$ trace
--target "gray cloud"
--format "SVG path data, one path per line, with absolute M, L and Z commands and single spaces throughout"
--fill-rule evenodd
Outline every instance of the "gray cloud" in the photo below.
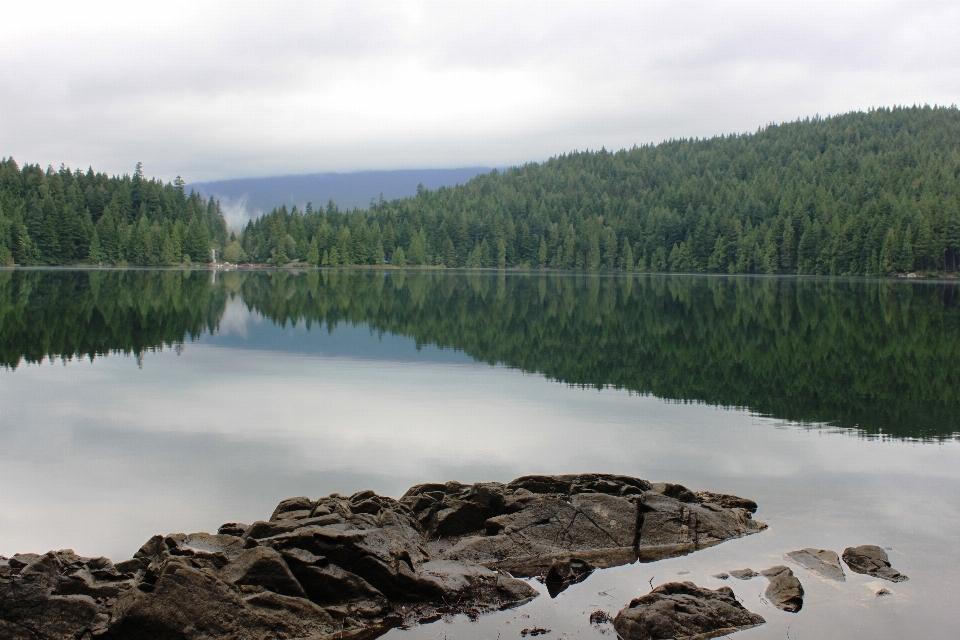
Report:
M 622 147 L 680 137 L 751 131 L 768 122 L 896 104 L 956 103 L 960 94 L 960 41 L 954 36 L 960 9 L 955 3 L 903 2 L 782 2 L 618 2 L 228 3 L 52 3 L 7 9 L 0 31 L 0 155 L 12 155 L 20 161 L 72 165 L 125 173 L 140 159 L 150 174 L 195 181 L 270 174 L 467 165 L 499 166 L 541 159 L 573 149 Z

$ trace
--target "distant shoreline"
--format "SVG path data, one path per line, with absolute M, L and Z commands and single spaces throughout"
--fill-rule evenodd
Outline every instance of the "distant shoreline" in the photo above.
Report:
M 94 265 L 78 263 L 70 265 L 0 265 L 0 271 L 27 270 L 121 271 L 126 270 L 147 270 L 180 271 L 205 270 L 213 272 L 248 271 L 284 271 L 288 272 L 378 270 L 401 271 L 428 271 L 458 273 L 522 273 L 529 274 L 542 273 L 592 276 L 635 275 L 686 276 L 789 279 L 812 279 L 890 281 L 956 282 L 960 277 L 959 273 L 947 273 L 935 275 L 923 274 L 902 274 L 885 276 L 867 275 L 724 273 L 678 272 L 664 271 L 584 270 L 543 267 L 530 268 L 518 267 L 446 267 L 442 265 L 408 265 L 401 267 L 394 265 L 311 266 L 304 264 L 290 264 L 278 266 L 267 263 L 246 263 L 226 266 L 222 264 L 215 266 L 211 263 L 204 264 L 158 265 Z

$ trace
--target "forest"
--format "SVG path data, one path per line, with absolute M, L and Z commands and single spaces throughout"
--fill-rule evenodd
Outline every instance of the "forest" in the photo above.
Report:
M 227 242 L 227 226 L 218 202 L 212 199 L 205 202 L 194 192 L 186 194 L 184 182 L 178 177 L 173 183 L 145 179 L 139 162 L 133 175 L 110 177 L 102 173 L 75 171 L 63 166 L 58 170 L 28 164 L 20 168 L 12 157 L 0 159 L 0 264 L 44 265 L 97 264 L 156 266 L 211 261 L 211 249 L 222 249 Z
M 495 170 L 452 188 L 420 189 L 415 197 L 371 202 L 368 209 L 341 210 L 333 201 L 321 208 L 277 208 L 231 234 L 217 202 L 187 191 L 180 177 L 171 183 L 145 178 L 139 163 L 133 175 L 119 176 L 18 164 L 11 158 L 0 159 L 0 264 L 46 265 L 97 264 L 158 266 L 210 261 L 212 248 L 227 262 L 284 265 L 293 262 L 314 266 L 393 265 L 663 272 L 863 275 L 957 272 L 960 244 L 960 109 L 927 106 L 870 110 L 764 127 L 752 134 L 676 140 L 619 151 L 574 152 L 500 172 Z
M 619 151 L 575 152 L 499 172 L 495 170 L 454 188 L 420 189 L 415 197 L 371 203 L 367 210 L 341 211 L 332 201 L 323 208 L 278 208 L 250 223 L 225 251 L 228 261 L 283 264 L 296 260 L 312 265 L 438 265 L 463 268 L 498 267 L 734 273 L 865 275 L 957 271 L 960 240 L 960 112 L 956 107 L 882 108 L 768 126 L 752 134 L 676 140 Z

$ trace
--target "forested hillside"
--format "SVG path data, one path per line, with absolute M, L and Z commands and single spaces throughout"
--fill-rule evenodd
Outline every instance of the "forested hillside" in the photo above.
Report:
M 957 271 L 960 240 L 960 112 L 957 108 L 916 107 L 873 110 L 766 127 L 754 134 L 699 140 L 678 140 L 626 150 L 573 153 L 544 162 L 483 175 L 458 188 L 420 189 L 415 197 L 378 203 L 369 210 L 340 211 L 332 202 L 323 210 L 277 210 L 247 225 L 239 241 L 228 247 L 228 260 L 283 264 L 294 258 L 321 265 L 381 264 L 385 258 L 396 264 L 444 265 L 448 267 L 544 267 L 587 270 L 612 269 L 696 272 L 838 274 L 886 275 L 913 271 Z
M 218 203 L 212 199 L 205 202 L 195 193 L 186 194 L 181 180 L 166 184 L 156 179 L 145 180 L 139 163 L 133 176 L 110 177 L 102 173 L 73 171 L 65 167 L 44 170 L 38 165 L 24 165 L 21 169 L 11 157 L 0 161 L 0 265 L 13 263 L 47 265 L 98 263 L 146 265 L 173 265 L 188 261 L 209 262 L 211 248 L 222 248 L 227 240 L 227 228 Z

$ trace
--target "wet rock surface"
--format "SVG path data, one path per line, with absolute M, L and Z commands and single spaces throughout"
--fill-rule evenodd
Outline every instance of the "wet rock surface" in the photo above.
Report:
M 273 638 L 374 637 L 392 627 L 437 619 L 442 615 L 464 613 L 473 617 L 484 612 L 519 605 L 539 595 L 535 587 L 512 576 L 540 576 L 548 584 L 565 586 L 586 578 L 594 568 L 679 555 L 762 530 L 766 526 L 752 520 L 751 501 L 721 494 L 694 493 L 679 485 L 655 484 L 624 476 L 591 474 L 560 476 L 526 476 L 510 483 L 428 484 L 414 486 L 399 501 L 366 490 L 348 497 L 336 494 L 316 500 L 301 496 L 281 501 L 269 519 L 248 524 L 226 523 L 215 533 L 155 535 L 129 560 L 114 565 L 109 559 L 80 557 L 68 550 L 0 558 L 0 636 L 31 639 L 120 638 Z
M 652 640 L 690 638 L 711 638 L 721 636 L 765 623 L 764 618 L 743 608 L 730 587 L 722 587 L 716 590 L 701 588 L 691 582 L 672 582 L 658 586 L 646 595 L 631 601 L 629 605 L 620 611 L 614 620 L 614 626 L 619 636 L 625 640 Z
M 824 578 L 841 582 L 845 582 L 845 576 L 837 553 L 829 550 L 808 548 L 790 552 L 785 555 L 786 559 L 795 563 L 811 572 Z
M 842 556 L 844 561 L 852 571 L 884 579 L 893 582 L 902 582 L 909 579 L 891 566 L 887 553 L 881 547 L 873 545 L 863 545 L 845 549 Z
M 482 483 L 469 486 L 456 483 L 417 485 L 399 501 L 411 509 L 429 536 L 430 553 L 508 570 L 514 575 L 527 577 L 543 574 L 557 558 L 576 557 L 602 568 L 635 561 L 651 561 L 685 554 L 731 539 L 762 531 L 767 525 L 753 520 L 751 510 L 743 506 L 722 506 L 718 497 L 752 503 L 732 496 L 704 493 L 705 501 L 683 486 L 666 483 L 652 483 L 626 476 L 588 474 L 555 476 L 525 476 L 507 484 Z
M 729 571 L 729 576 L 741 580 L 748 580 L 760 575 L 755 571 L 749 568 L 734 570 Z
M 761 572 L 762 575 L 768 578 L 769 582 L 764 594 L 767 600 L 777 608 L 787 612 L 796 613 L 802 608 L 804 591 L 800 582 L 793 573 L 791 569 L 782 565 L 777 565 Z
M 593 565 L 577 558 L 560 558 L 553 561 L 546 573 L 543 580 L 551 597 L 555 597 L 571 585 L 585 580 L 596 569 Z

